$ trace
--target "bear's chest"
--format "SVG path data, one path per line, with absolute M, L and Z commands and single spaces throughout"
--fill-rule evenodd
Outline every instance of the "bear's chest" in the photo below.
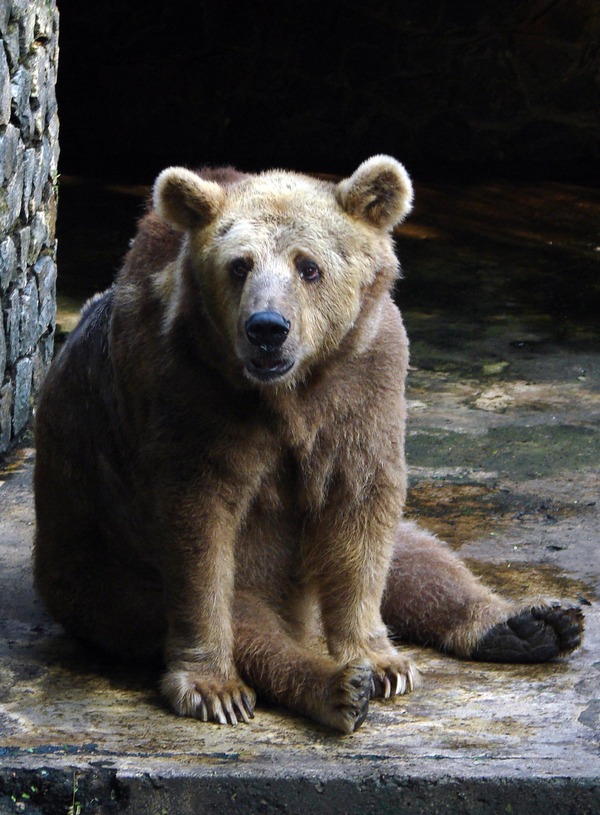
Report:
M 304 526 L 305 504 L 300 472 L 294 458 L 286 454 L 265 476 L 250 506 L 239 531 L 235 551 L 237 588 L 259 590 L 275 599 L 283 599 L 290 582 L 294 580 L 299 568 L 302 532 Z

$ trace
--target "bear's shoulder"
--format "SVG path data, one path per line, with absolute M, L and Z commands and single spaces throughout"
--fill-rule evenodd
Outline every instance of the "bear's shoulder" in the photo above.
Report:
M 139 220 L 135 237 L 131 242 L 129 251 L 126 257 L 124 266 L 129 276 L 139 274 L 146 275 L 148 270 L 162 268 L 174 261 L 180 250 L 184 234 L 176 230 L 164 221 L 154 210 L 150 210 Z

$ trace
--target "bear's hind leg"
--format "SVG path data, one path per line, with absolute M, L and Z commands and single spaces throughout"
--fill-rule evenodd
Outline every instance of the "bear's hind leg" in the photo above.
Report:
M 497 662 L 543 662 L 570 652 L 579 646 L 583 629 L 581 609 L 556 606 L 538 602 L 525 607 L 507 600 L 484 586 L 446 545 L 413 523 L 401 522 L 382 606 L 382 617 L 394 635 L 404 640 L 428 644 L 464 658 Z
M 235 623 L 235 661 L 240 674 L 263 698 L 304 715 L 343 733 L 351 733 L 360 727 L 366 717 L 373 687 L 372 666 L 367 662 L 357 660 L 341 666 L 331 657 L 296 640 L 286 629 L 282 620 L 270 606 L 255 596 L 244 592 L 236 596 Z
M 119 659 L 141 662 L 159 660 L 166 631 L 166 620 L 160 584 L 144 574 L 143 567 L 132 572 L 111 563 L 94 533 L 82 526 L 80 532 L 67 534 L 64 526 L 58 540 L 38 530 L 34 553 L 34 572 L 36 588 L 51 615 L 73 637 Z

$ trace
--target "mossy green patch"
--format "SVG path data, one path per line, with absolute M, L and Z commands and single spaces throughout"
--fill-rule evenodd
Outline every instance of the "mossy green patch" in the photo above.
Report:
M 484 434 L 469 434 L 438 430 L 420 431 L 409 435 L 407 439 L 407 456 L 410 465 L 435 468 L 461 467 L 479 471 L 496 472 L 500 475 L 510 474 L 512 478 L 532 478 L 598 466 L 600 459 L 600 432 L 599 428 L 570 425 L 545 425 L 528 427 L 514 426 L 491 428 Z

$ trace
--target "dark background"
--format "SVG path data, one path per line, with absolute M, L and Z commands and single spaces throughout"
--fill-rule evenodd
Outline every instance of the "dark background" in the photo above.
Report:
M 62 174 L 128 181 L 149 181 L 166 164 L 230 163 L 246 170 L 275 166 L 345 174 L 374 152 L 391 152 L 421 178 L 454 172 L 508 174 L 588 182 L 596 177 L 600 152 L 600 3 L 596 0 L 405 0 L 347 0 L 343 3 L 311 0 L 211 0 L 65 0 L 59 3 L 61 18 L 59 97 Z

